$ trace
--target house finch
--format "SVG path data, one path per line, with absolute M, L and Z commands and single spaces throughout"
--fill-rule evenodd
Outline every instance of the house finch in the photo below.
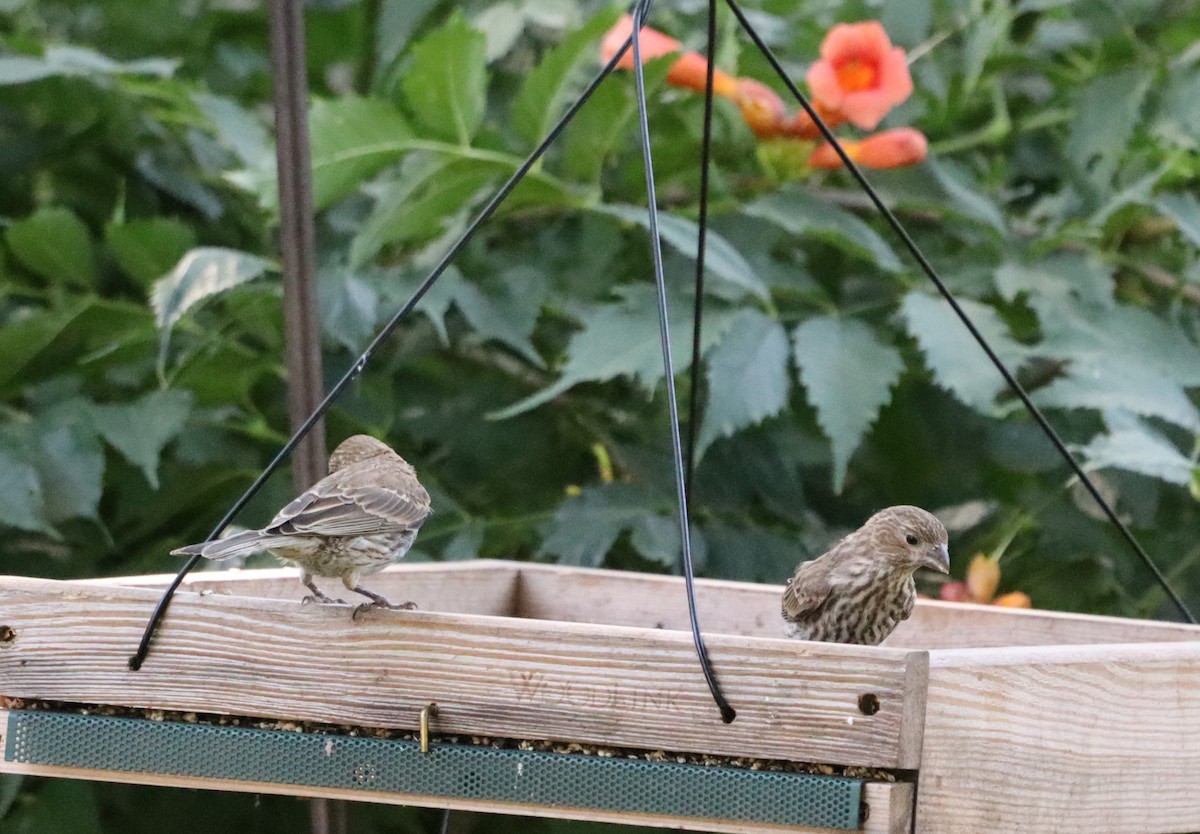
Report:
M 412 466 L 381 441 L 365 435 L 355 435 L 342 442 L 329 457 L 329 474 L 284 507 L 264 529 L 244 532 L 219 540 L 173 549 L 172 555 L 200 555 L 211 560 L 222 560 L 266 550 L 285 561 L 297 564 L 303 570 L 302 581 L 313 594 L 304 601 L 336 602 L 321 591 L 313 581 L 313 575 L 341 578 L 346 588 L 374 601 L 359 607 L 356 612 L 374 607 L 413 608 L 413 603 L 397 605 L 360 585 L 360 576 L 373 574 L 402 558 L 412 546 L 421 525 L 431 511 L 429 495 L 419 482 Z
M 783 593 L 782 610 L 787 635 L 798 639 L 876 645 L 883 641 L 901 620 L 909 618 L 915 601 L 914 571 L 923 566 L 945 573 L 950 569 L 946 529 L 934 515 L 914 506 L 897 506 L 880 511 L 867 520 L 863 526 L 816 559 L 800 564 Z

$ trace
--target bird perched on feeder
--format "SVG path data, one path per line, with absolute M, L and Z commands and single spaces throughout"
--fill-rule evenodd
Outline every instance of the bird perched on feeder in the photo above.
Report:
M 822 556 L 800 564 L 787 585 L 782 598 L 782 614 L 787 635 L 796 639 L 874 645 L 883 641 L 899 622 L 910 617 L 915 601 L 914 571 L 923 567 L 945 573 L 949 572 L 948 536 L 944 526 L 933 514 L 914 506 L 896 506 L 882 510 L 868 519 L 861 528 L 842 539 Z
M 348 589 L 373 600 L 357 608 L 355 614 L 374 607 L 397 609 L 414 608 L 414 603 L 393 604 L 384 597 L 361 586 L 360 578 L 377 572 L 402 558 L 410 549 L 424 520 L 431 512 L 429 495 L 419 482 L 413 467 L 384 443 L 367 435 L 355 435 L 340 443 L 328 461 L 329 474 L 284 507 L 264 529 L 241 532 L 227 538 L 174 549 L 172 555 L 197 555 L 219 561 L 264 550 L 303 569 L 302 581 L 313 594 L 304 601 L 343 603 L 324 594 L 313 581 L 313 576 L 339 577 Z

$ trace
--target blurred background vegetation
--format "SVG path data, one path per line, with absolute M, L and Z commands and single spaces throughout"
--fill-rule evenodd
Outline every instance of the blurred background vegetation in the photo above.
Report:
M 0 13 L 0 573 L 66 578 L 176 570 L 170 548 L 200 539 L 287 437 L 265 9 L 250 0 L 2 0 Z M 877 18 L 908 52 L 916 91 L 884 124 L 917 125 L 931 140 L 925 164 L 870 176 L 1192 607 L 1200 609 L 1198 432 L 1200 428 L 1200 199 L 1200 7 L 1192 1 L 919 0 L 903 3 L 758 1 L 752 19 L 799 79 L 833 23 Z M 760 145 L 731 104 L 717 102 L 713 220 L 705 327 L 705 409 L 693 515 L 703 575 L 774 582 L 885 504 L 920 503 L 948 520 L 958 577 L 975 552 L 1003 559 L 1002 590 L 1024 590 L 1038 607 L 1134 616 L 1177 616 L 953 317 L 840 172 L 807 173 L 785 144 Z M 329 416 L 330 445 L 356 431 L 383 436 L 416 465 L 436 507 L 410 559 L 500 557 L 667 572 L 678 570 L 667 430 L 629 76 L 607 80 L 543 164 L 462 256 Z M 621 11 L 596 0 L 313 0 L 306 16 L 326 375 L 336 379 L 595 70 L 599 38 Z M 180 830 L 289 831 L 306 826 L 307 807 L 295 800 L 0 778 L 0 828 L 22 833 Z M 662 84 L 665 64 L 651 66 L 654 147 L 664 211 L 677 363 L 687 364 L 702 99 Z M 782 90 L 763 60 L 723 16 L 719 66 Z M 701 46 L 703 2 L 661 2 L 650 22 L 694 48 Z M 354 805 L 351 831 L 418 831 L 434 823 L 430 813 Z M 256 526 L 291 495 L 284 471 L 240 521 Z M 539 821 L 545 831 L 588 828 Z

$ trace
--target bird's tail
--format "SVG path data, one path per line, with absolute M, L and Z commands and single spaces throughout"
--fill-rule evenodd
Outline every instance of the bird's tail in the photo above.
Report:
M 186 546 L 171 551 L 171 555 L 183 555 L 188 556 L 199 555 L 210 560 L 221 561 L 251 554 L 273 546 L 287 543 L 282 537 L 269 535 L 259 531 L 250 530 L 238 533 L 223 539 Z

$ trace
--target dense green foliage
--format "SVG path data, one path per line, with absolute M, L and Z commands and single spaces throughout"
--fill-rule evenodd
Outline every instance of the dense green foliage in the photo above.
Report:
M 169 548 L 201 537 L 287 437 L 265 19 L 256 5 L 135 1 L 11 3 L 0 9 L 0 528 L 0 573 L 64 577 L 174 570 Z M 891 117 L 930 136 L 930 162 L 871 176 L 939 271 L 1194 608 L 1200 608 L 1199 471 L 1200 249 L 1200 56 L 1195 2 L 917 2 L 801 4 L 764 0 L 754 20 L 799 78 L 831 23 L 877 16 L 910 54 L 916 94 Z M 941 299 L 841 173 L 790 178 L 787 146 L 760 147 L 733 108 L 718 101 L 704 333 L 705 366 L 693 537 L 704 575 L 774 582 L 880 506 L 915 502 L 946 516 L 959 574 L 973 552 L 1003 552 L 1004 589 L 1021 588 L 1041 607 L 1143 616 L 1174 614 Z M 436 508 L 413 558 L 460 559 L 479 555 L 677 571 L 678 540 L 631 78 L 612 77 L 330 415 L 330 440 L 361 430 L 386 438 L 418 468 Z M 598 40 L 619 10 L 583 0 L 450 4 L 433 0 L 319 0 L 308 12 L 313 156 L 319 207 L 320 293 L 328 376 L 340 374 L 595 71 Z M 205 802 L 236 831 L 283 831 L 302 825 L 295 802 L 212 798 L 65 783 L 19 794 L 16 780 L 0 778 L 0 821 L 13 832 L 157 830 L 165 802 Z M 654 138 L 677 367 L 688 363 L 701 99 L 664 86 L 662 60 L 650 66 Z M 723 17 L 720 66 L 784 89 Z M 662 5 L 653 23 L 694 47 L 702 35 L 701 3 Z M 417 830 L 425 817 L 356 808 L 356 830 Z M 282 472 L 240 520 L 261 523 L 291 492 Z

